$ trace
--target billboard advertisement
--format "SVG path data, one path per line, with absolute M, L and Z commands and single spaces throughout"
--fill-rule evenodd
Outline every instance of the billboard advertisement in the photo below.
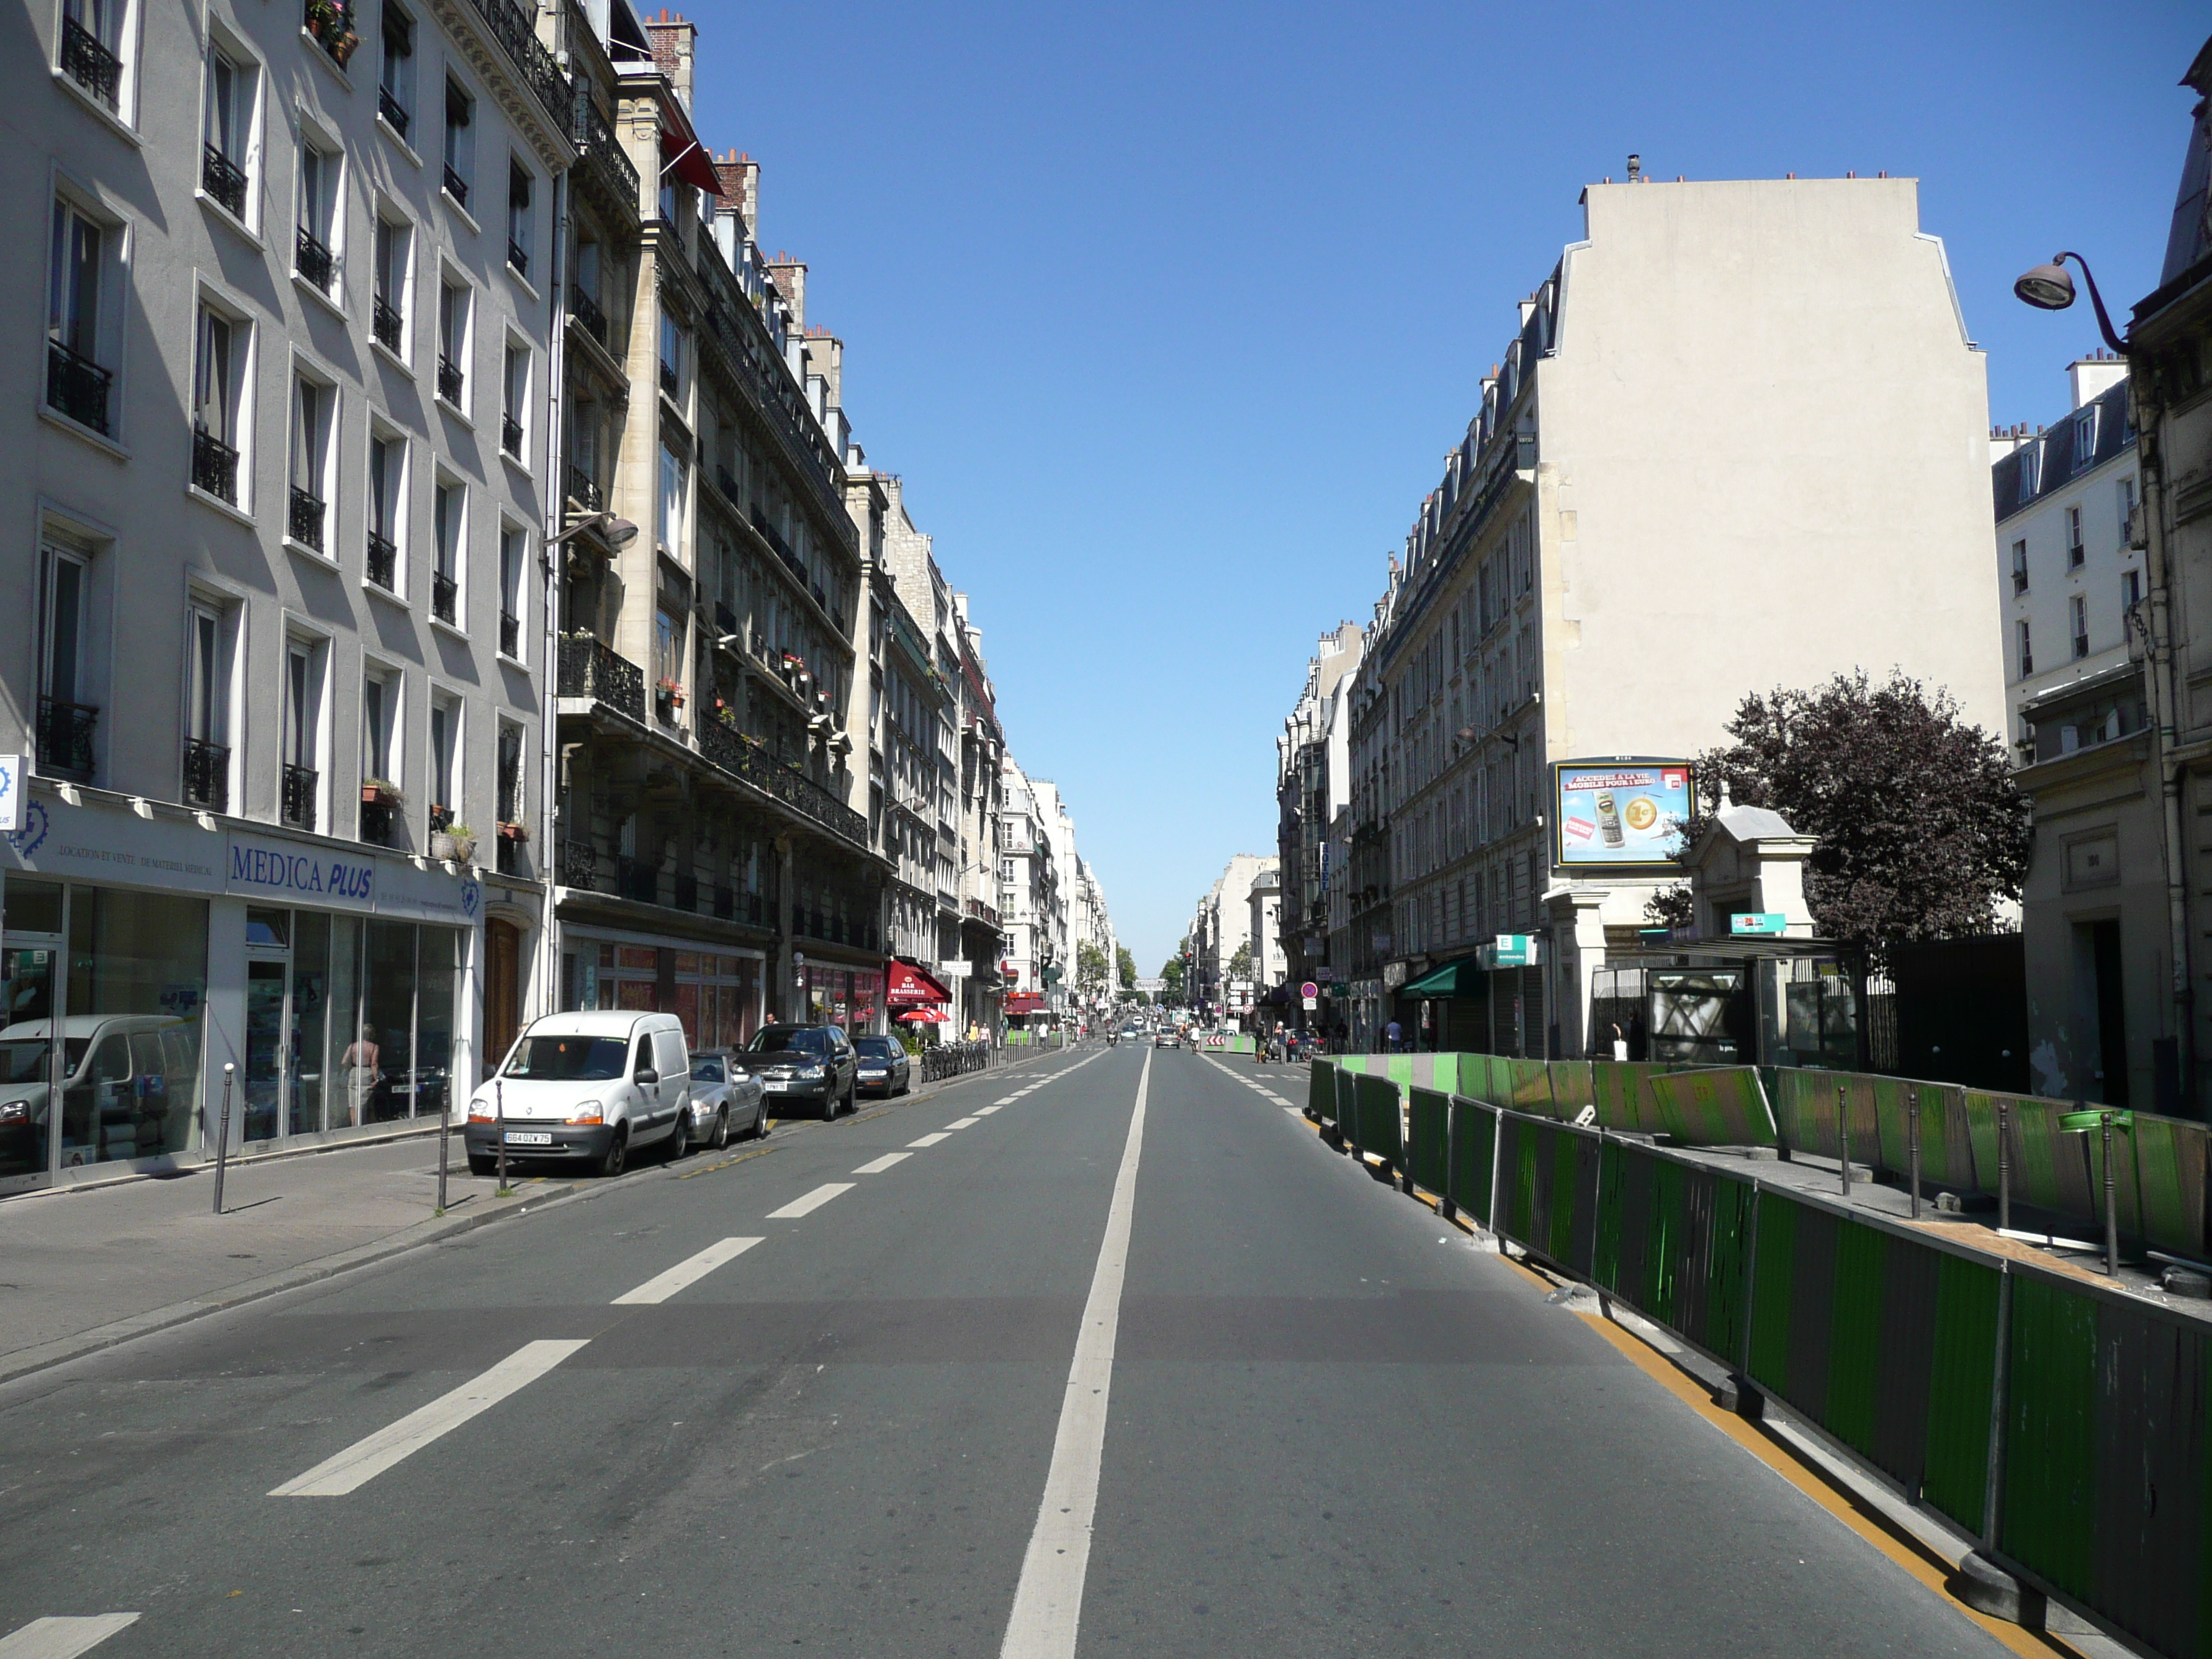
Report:
M 1555 863 L 1569 868 L 1656 866 L 1668 864 L 1682 846 L 1682 828 L 1692 811 L 1692 771 L 1686 760 L 1635 757 L 1557 763 L 1553 766 Z

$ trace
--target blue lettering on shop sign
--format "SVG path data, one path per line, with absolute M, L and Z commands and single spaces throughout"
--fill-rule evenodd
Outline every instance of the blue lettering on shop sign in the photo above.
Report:
M 311 854 L 233 843 L 229 879 L 232 886 L 246 885 L 301 895 L 366 903 L 373 897 L 374 865 L 331 858 L 325 864 Z

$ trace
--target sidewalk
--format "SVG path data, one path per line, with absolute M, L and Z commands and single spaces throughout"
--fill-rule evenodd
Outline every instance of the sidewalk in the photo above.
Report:
M 436 1214 L 438 1139 L 434 1134 L 233 1164 L 226 1176 L 223 1215 L 213 1214 L 213 1166 L 170 1176 L 26 1195 L 0 1202 L 0 1381 L 511 1216 L 595 1183 L 594 1176 L 560 1173 L 514 1179 L 512 1197 L 498 1198 L 495 1180 L 470 1176 L 458 1133 L 450 1143 L 447 1213 Z M 927 1100 L 946 1090 L 1000 1078 L 1051 1051 L 915 1089 L 895 1100 L 862 1102 L 860 1117 Z M 754 1152 L 755 1143 L 739 1141 L 720 1154 L 696 1152 L 679 1169 L 686 1170 Z M 657 1149 L 647 1149 L 624 1182 L 662 1179 L 665 1167 Z M 768 1149 L 810 1124 L 775 1120 Z

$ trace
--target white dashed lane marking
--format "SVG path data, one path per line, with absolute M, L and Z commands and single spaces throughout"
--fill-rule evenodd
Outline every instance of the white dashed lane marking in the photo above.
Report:
M 989 1115 L 998 1111 L 1001 1108 L 997 1103 L 990 1106 L 977 1109 L 974 1115 L 979 1118 Z
M 851 1182 L 827 1182 L 769 1214 L 768 1218 L 775 1219 L 801 1218 L 853 1188 Z
M 932 1133 L 908 1143 L 909 1148 L 924 1148 L 933 1146 L 948 1139 L 949 1135 L 944 1133 Z
M 957 1120 L 945 1126 L 945 1132 L 954 1131 L 975 1125 L 980 1120 L 973 1115 Z
M 614 1305 L 655 1305 L 763 1241 L 761 1237 L 726 1237 L 614 1299 Z
M 40 1618 L 0 1638 L 0 1659 L 74 1659 L 139 1620 L 140 1613 L 134 1612 L 83 1616 L 53 1616 Z
M 854 1170 L 854 1175 L 869 1175 L 884 1172 L 911 1156 L 908 1152 L 895 1152 L 882 1156 Z

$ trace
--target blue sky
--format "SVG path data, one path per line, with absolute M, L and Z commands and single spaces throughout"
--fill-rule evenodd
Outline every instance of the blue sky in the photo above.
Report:
M 809 261 L 808 316 L 846 341 L 845 403 L 872 463 L 897 473 L 951 581 L 970 594 L 1014 753 L 1061 787 L 1139 971 L 1154 973 L 1231 852 L 1273 850 L 1273 743 L 1319 631 L 1369 611 L 1385 569 L 1510 333 L 1511 309 L 1580 233 L 1579 190 L 1640 152 L 1650 173 L 1703 179 L 1888 172 L 1920 179 L 1923 229 L 1945 238 L 1971 333 L 1988 349 L 1992 420 L 2049 422 L 2064 409 L 2063 363 L 2096 341 L 2087 304 L 2056 318 L 2019 305 L 2009 283 L 2061 246 L 2087 253 L 2117 311 L 2154 286 L 2194 96 L 2175 84 L 2212 22 L 2199 4 L 1748 6 L 1156 3 L 763 6 L 698 4 L 701 136 L 763 162 L 762 240 Z

